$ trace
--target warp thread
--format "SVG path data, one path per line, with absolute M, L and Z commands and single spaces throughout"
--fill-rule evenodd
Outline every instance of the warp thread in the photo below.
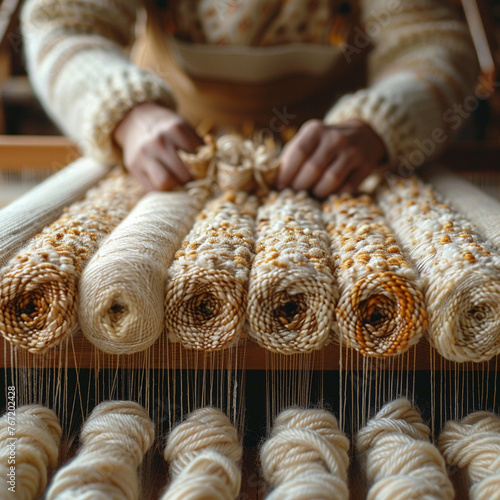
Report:
M 80 436 L 80 448 L 77 456 L 57 472 L 47 492 L 46 500 L 107 500 L 111 499 L 140 500 L 140 487 L 137 469 L 154 440 L 154 425 L 142 406 L 130 401 L 108 401 L 98 405 L 92 412 L 83 426 Z
M 349 440 L 339 428 L 336 418 L 328 411 L 316 409 L 292 409 L 281 412 L 276 419 L 270 436 L 260 450 L 260 458 L 264 478 L 273 490 L 266 498 L 270 500 L 280 500 L 285 498 L 289 500 L 345 500 L 349 498 L 347 475 L 349 464 Z
M 5 266 L 0 274 L 0 330 L 5 339 L 34 353 L 43 353 L 77 330 L 78 281 L 85 265 L 97 249 L 99 244 L 124 218 L 143 194 L 138 183 L 120 170 L 115 170 L 95 188 L 88 191 L 85 199 L 70 206 L 62 216 L 33 239 L 28 246 L 24 249 Z
M 16 408 L 13 418 L 8 412 L 0 418 L 0 490 L 2 498 L 10 498 L 18 500 L 34 500 L 38 498 L 44 493 L 51 470 L 55 469 L 58 460 L 60 443 L 62 431 L 55 413 L 48 408 L 35 404 Z M 14 475 L 9 477 L 10 468 L 14 466 Z
M 151 346 L 163 332 L 165 288 L 168 269 L 184 237 L 190 229 L 201 206 L 200 200 L 183 191 L 155 192 L 147 194 L 104 242 L 86 267 L 80 280 L 79 292 L 80 296 L 79 321 L 83 333 L 89 341 L 105 353 L 119 354 L 139 352 Z
M 370 488 L 367 496 L 367 500 L 421 500 L 425 498 L 439 500 L 450 500 L 454 498 L 454 490 L 446 471 L 445 462 L 438 449 L 429 441 L 430 429 L 423 421 L 420 414 L 407 399 L 401 398 L 386 404 L 359 432 L 356 439 L 356 447 L 363 463 Z
M 471 223 L 449 207 L 433 189 L 414 176 L 407 179 L 402 178 L 379 190 L 378 201 L 409 259 L 416 265 L 419 272 L 426 305 L 429 324 L 428 335 L 430 343 L 441 355 L 450 360 L 461 362 L 471 361 L 478 362 L 485 361 L 500 353 L 500 257 L 475 231 Z
M 340 298 L 336 308 L 336 318 L 342 343 L 368 356 L 382 357 L 400 354 L 416 343 L 424 333 L 427 323 L 423 297 L 417 286 L 417 275 L 403 255 L 394 235 L 389 228 L 380 209 L 367 194 L 355 198 L 346 194 L 339 196 L 331 196 L 323 205 L 327 229 L 332 241 L 332 250 L 340 291 Z
M 500 500 L 500 417 L 490 412 L 480 411 L 469 415 L 459 422 L 453 421 L 448 421 L 441 432 L 438 441 L 438 447 L 449 465 L 463 469 L 467 473 L 470 484 L 469 496 L 471 500 Z
M 170 269 L 165 301 L 165 327 L 171 341 L 181 343 L 185 348 L 205 350 L 214 350 L 224 348 L 236 341 L 243 326 L 247 300 L 247 291 L 250 268 L 253 257 L 255 222 L 257 203 L 256 198 L 241 192 L 227 191 L 207 204 L 180 248 Z
M 161 498 L 165 500 L 205 499 L 232 500 L 238 498 L 241 486 L 241 468 L 240 463 L 243 453 L 243 449 L 238 437 L 238 433 L 225 414 L 216 408 L 206 407 L 192 412 L 185 421 L 174 428 L 169 435 L 164 454 L 165 459 L 170 465 L 171 483 Z
M 278 193 L 272 191 L 258 211 L 257 218 L 257 235 L 255 255 L 251 271 L 248 295 L 247 317 L 250 327 L 249 335 L 262 346 L 270 350 L 286 354 L 319 350 L 330 340 L 333 323 L 333 313 L 339 294 L 333 271 L 333 260 L 330 253 L 330 240 L 325 228 L 321 208 L 318 203 L 304 192 L 296 193 L 288 188 Z

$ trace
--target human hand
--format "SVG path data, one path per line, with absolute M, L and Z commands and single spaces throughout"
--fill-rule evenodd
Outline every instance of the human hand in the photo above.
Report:
M 354 192 L 363 179 L 368 176 L 386 155 L 386 149 L 383 142 L 370 126 L 360 120 L 350 120 L 334 125 L 327 125 L 319 120 L 310 120 L 303 125 L 295 136 L 285 145 L 281 157 L 281 165 L 276 185 L 279 190 L 289 186 L 296 190 L 311 190 L 314 195 L 321 198 L 338 191 Z
M 133 108 L 116 127 L 114 134 L 115 141 L 122 147 L 124 165 L 139 181 L 147 190 L 168 190 L 187 182 L 192 178 L 189 171 L 177 154 L 178 149 L 193 153 L 203 142 L 189 125 L 174 111 L 154 103 L 142 103 Z

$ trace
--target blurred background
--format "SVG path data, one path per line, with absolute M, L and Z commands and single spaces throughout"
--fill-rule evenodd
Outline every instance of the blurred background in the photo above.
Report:
M 29 83 L 23 58 L 23 39 L 19 25 L 19 14 L 24 0 L 0 0 L 0 188 L 8 186 L 0 200 L 1 207 L 47 175 L 70 162 L 78 156 L 79 152 L 71 142 L 64 138 L 42 109 Z M 453 3 L 468 24 L 481 65 L 482 73 L 481 82 L 488 87 L 489 99 L 480 101 L 479 106 L 457 140 L 458 146 L 445 153 L 448 163 L 468 164 L 469 169 L 477 161 L 479 153 L 482 168 L 497 169 L 500 148 L 500 84 L 496 85 L 497 77 L 496 68 L 500 67 L 500 0 L 447 0 Z

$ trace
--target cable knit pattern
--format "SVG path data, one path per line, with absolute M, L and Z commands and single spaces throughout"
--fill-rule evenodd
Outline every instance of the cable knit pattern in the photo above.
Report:
M 28 67 L 34 89 L 47 110 L 64 132 L 78 141 L 85 152 L 100 161 L 112 162 L 120 158 L 119 152 L 112 140 L 112 132 L 129 109 L 142 102 L 154 101 L 173 108 L 175 103 L 168 86 L 160 77 L 140 69 L 130 63 L 125 49 L 132 43 L 137 10 L 140 4 L 135 0 L 100 1 L 96 0 L 72 0 L 61 2 L 57 0 L 36 0 L 26 2 L 22 15 L 22 26 Z
M 281 2 L 258 0 L 243 2 L 215 2 L 211 0 L 172 1 L 176 31 L 187 41 L 223 45 L 255 45 L 264 46 L 291 43 L 338 44 L 344 52 L 343 64 L 374 46 L 369 58 L 369 88 L 347 96 L 337 102 L 325 119 L 329 124 L 355 118 L 369 123 L 386 143 L 389 162 L 395 164 L 405 160 L 415 167 L 442 149 L 445 142 L 464 120 L 455 107 L 463 104 L 466 96 L 473 96 L 472 89 L 477 73 L 474 53 L 465 26 L 456 20 L 444 0 L 362 0 L 358 2 Z M 156 75 L 140 70 L 128 60 L 126 50 L 134 40 L 133 28 L 140 0 L 64 0 L 27 0 L 22 17 L 28 65 L 34 86 L 43 103 L 65 132 L 80 141 L 85 151 L 102 160 L 115 159 L 119 152 L 112 142 L 112 132 L 126 112 L 140 102 L 153 101 L 172 107 L 176 105 L 168 86 Z M 359 6 L 362 20 L 356 21 Z M 428 145 L 422 152 L 422 140 Z
M 344 48 L 345 55 L 349 58 L 363 50 L 370 42 L 375 48 L 370 54 L 368 80 L 372 87 L 343 97 L 326 116 L 327 123 L 337 123 L 347 119 L 357 118 L 368 123 L 384 141 L 387 147 L 389 163 L 395 165 L 401 163 L 415 167 L 442 151 L 447 138 L 465 121 L 454 106 L 462 105 L 466 96 L 473 96 L 473 86 L 477 73 L 477 66 L 466 28 L 462 23 L 454 19 L 445 2 L 422 0 L 393 2 L 386 0 L 362 0 L 361 4 L 364 29 L 367 35 L 358 34 L 353 43 Z

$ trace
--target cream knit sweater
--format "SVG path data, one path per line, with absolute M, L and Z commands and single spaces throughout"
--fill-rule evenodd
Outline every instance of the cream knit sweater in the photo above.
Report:
M 369 41 L 374 47 L 369 56 L 369 88 L 345 96 L 336 103 L 324 119 L 329 123 L 337 123 L 347 119 L 358 118 L 368 123 L 384 140 L 388 150 L 390 163 L 417 166 L 430 156 L 441 151 L 446 141 L 463 122 L 478 99 L 472 91 L 477 74 L 477 65 L 466 27 L 454 18 L 445 1 L 429 0 L 360 0 L 359 5 L 352 2 L 338 2 L 339 12 L 360 7 L 360 24 L 351 26 L 355 37 L 341 47 L 347 60 L 365 49 Z M 137 14 L 141 6 L 141 0 L 27 0 L 22 15 L 26 55 L 32 82 L 41 101 L 62 130 L 79 142 L 86 153 L 105 161 L 117 160 L 112 138 L 114 128 L 129 109 L 140 102 L 153 101 L 175 108 L 175 99 L 165 81 L 155 74 L 141 70 L 129 60 L 128 51 L 134 40 Z M 294 42 L 325 43 L 336 20 L 329 0 L 183 0 L 171 2 L 183 38 L 200 43 L 224 44 L 269 45 Z

